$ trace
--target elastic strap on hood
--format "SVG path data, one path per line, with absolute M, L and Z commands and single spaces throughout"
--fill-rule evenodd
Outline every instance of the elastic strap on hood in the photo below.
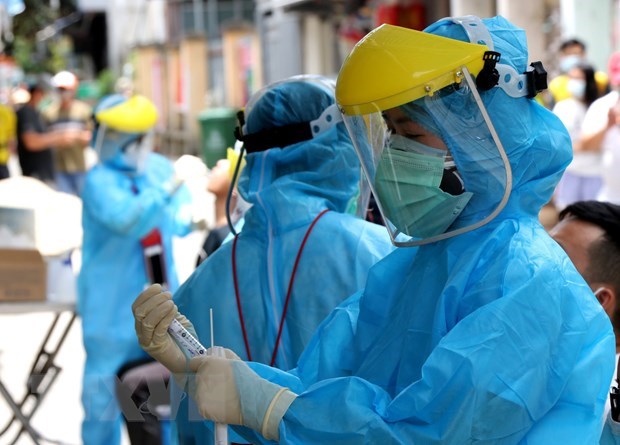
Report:
M 462 26 L 469 39 L 470 43 L 486 45 L 493 54 L 498 54 L 497 59 L 489 57 L 485 61 L 485 66 L 478 77 L 486 77 L 489 71 L 493 73 L 493 79 L 496 80 L 495 86 L 499 87 L 510 96 L 515 98 L 522 97 L 534 98 L 539 92 L 547 89 L 547 73 L 540 61 L 532 62 L 526 72 L 520 73 L 511 66 L 507 64 L 499 63 L 500 58 L 499 53 L 494 53 L 494 45 L 492 37 L 486 26 L 479 17 L 471 15 L 445 19 Z
M 342 116 L 336 104 L 332 104 L 331 106 L 327 107 L 317 119 L 308 122 L 294 123 L 267 129 L 254 133 L 248 134 L 244 134 L 243 130 L 245 123 L 245 117 L 243 111 L 238 112 L 237 116 L 239 123 L 235 130 L 235 135 L 238 140 L 243 142 L 245 149 L 248 153 L 253 153 L 270 149 L 276 147 L 283 148 L 304 141 L 314 138 L 327 131 L 342 120 Z

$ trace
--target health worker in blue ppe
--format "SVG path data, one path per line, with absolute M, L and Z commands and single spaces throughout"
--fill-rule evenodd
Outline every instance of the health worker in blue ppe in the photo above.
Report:
M 323 76 L 294 76 L 270 85 L 252 96 L 245 108 L 245 123 L 238 134 L 248 154 L 238 185 L 239 195 L 253 206 L 245 213 L 243 229 L 229 242 L 223 244 L 199 267 L 174 295 L 174 301 L 191 322 L 203 344 L 210 345 L 209 310 L 213 309 L 214 344 L 235 350 L 245 360 L 258 362 L 284 369 L 293 368 L 318 325 L 339 303 L 364 285 L 370 267 L 394 249 L 384 227 L 363 220 L 368 193 L 361 190 L 361 167 L 334 98 L 335 82 Z M 188 409 L 182 405 L 172 417 L 176 423 L 180 443 L 213 443 L 212 422 L 205 422 L 193 404 Z M 133 306 L 138 325 L 155 302 L 170 304 L 170 296 L 154 286 L 143 293 Z M 141 335 L 141 344 L 166 366 L 170 359 L 160 355 L 154 341 Z M 185 362 L 172 362 L 173 372 L 184 372 Z M 235 443 L 247 443 L 231 433 L 228 438 Z M 169 335 L 161 342 L 171 342 Z M 162 304 L 159 309 L 167 310 L 166 304 Z M 173 410 L 179 405 L 173 401 Z
M 560 246 L 551 239 L 537 219 L 572 156 L 569 135 L 559 120 L 533 99 L 546 84 L 546 74 L 540 63 L 529 64 L 525 33 L 501 17 L 485 19 L 469 16 L 439 20 L 421 32 L 384 24 L 361 39 L 344 63 L 337 79 L 336 99 L 394 243 L 402 247 L 371 268 L 365 288 L 340 305 L 320 326 L 292 372 L 235 359 L 231 350 L 225 358 L 208 356 L 190 360 L 190 393 L 205 418 L 241 426 L 234 428 L 252 443 L 337 444 L 591 444 L 599 441 L 603 410 L 614 367 L 615 340 L 609 319 Z
M 78 312 L 82 319 L 83 339 L 86 355 L 82 394 L 84 413 L 82 428 L 83 444 L 108 445 L 120 444 L 121 430 L 121 413 L 115 398 L 115 385 L 116 373 L 122 365 L 130 361 L 148 357 L 136 341 L 130 298 L 153 282 L 164 283 L 172 291 L 179 286 L 172 254 L 172 236 L 189 234 L 192 221 L 190 194 L 186 187 L 176 180 L 172 163 L 162 155 L 151 152 L 153 140 L 153 129 L 157 120 L 157 111 L 153 103 L 143 96 L 126 97 L 121 95 L 112 95 L 103 99 L 93 111 L 97 128 L 93 137 L 95 148 L 99 156 L 99 163 L 88 172 L 82 194 L 83 206 L 83 234 L 82 265 L 78 280 Z

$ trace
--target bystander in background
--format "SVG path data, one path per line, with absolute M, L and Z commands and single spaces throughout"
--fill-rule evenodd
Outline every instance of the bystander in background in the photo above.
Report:
M 90 132 L 79 132 L 63 130 L 49 130 L 39 110 L 40 105 L 46 93 L 46 87 L 41 83 L 33 83 L 28 87 L 29 99 L 17 111 L 17 149 L 22 175 L 35 178 L 56 189 L 56 172 L 54 162 L 54 147 L 61 151 L 68 147 L 89 137 Z
M 0 104 L 0 180 L 10 177 L 8 165 L 9 156 L 15 150 L 16 128 L 16 116 L 12 106 L 5 104 Z
M 609 56 L 608 71 L 612 91 L 593 102 L 586 113 L 582 127 L 582 133 L 581 148 L 584 153 L 600 153 L 602 157 L 601 162 L 601 174 L 603 181 L 601 190 L 597 197 L 597 200 L 608 201 L 616 204 L 620 204 L 620 155 L 620 103 L 619 99 L 620 81 L 620 51 Z
M 58 96 L 44 111 L 44 117 L 48 124 L 50 130 L 72 131 L 83 137 L 76 137 L 74 141 L 62 150 L 57 152 L 55 158 L 57 188 L 61 191 L 74 194 L 80 196 L 87 168 L 85 151 L 90 141 L 91 117 L 92 111 L 90 106 L 83 102 L 75 99 L 76 91 L 79 83 L 76 75 L 68 71 L 61 71 L 52 78 L 52 85 L 55 89 Z
M 553 78 L 549 83 L 548 92 L 550 93 L 546 104 L 550 109 L 558 102 L 572 96 L 568 84 L 570 78 L 569 74 L 570 70 L 579 64 L 589 64 L 587 57 L 587 49 L 586 45 L 582 40 L 575 38 L 570 38 L 562 42 L 559 49 L 559 56 L 558 65 L 560 74 Z M 599 95 L 603 95 L 609 92 L 609 84 L 608 75 L 602 71 L 595 71 L 595 79 L 597 86 Z
M 573 202 L 596 199 L 602 186 L 600 153 L 583 150 L 581 139 L 583 122 L 588 108 L 599 96 L 594 70 L 592 66 L 579 63 L 567 72 L 568 79 L 567 86 L 570 96 L 557 102 L 553 109 L 554 114 L 558 116 L 569 132 L 573 149 L 573 159 L 563 175 L 555 191 L 554 202 L 556 209 L 561 210 Z

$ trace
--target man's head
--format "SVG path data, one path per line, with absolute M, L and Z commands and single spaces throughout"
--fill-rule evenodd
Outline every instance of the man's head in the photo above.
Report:
M 59 95 L 62 105 L 66 106 L 71 103 L 71 102 L 75 96 L 79 82 L 76 75 L 68 71 L 61 71 L 54 75 L 51 81 L 52 85 L 56 90 Z
M 46 94 L 46 88 L 42 83 L 38 82 L 34 82 L 28 85 L 28 92 L 30 96 L 29 101 L 30 104 L 35 107 L 37 106 Z
M 562 42 L 560 46 L 560 52 L 561 56 L 576 55 L 584 57 L 586 53 L 586 46 L 584 42 L 575 38 L 571 38 L 573 39 L 568 39 Z
M 578 271 L 584 278 L 611 319 L 616 331 L 620 331 L 620 206 L 608 203 L 595 201 L 581 201 L 566 207 L 559 215 L 560 221 L 550 232 L 551 236 L 562 246 Z
M 560 47 L 559 68 L 562 73 L 568 73 L 569 70 L 578 64 L 585 62 L 586 54 L 586 45 L 580 40 L 574 38 L 563 41 Z

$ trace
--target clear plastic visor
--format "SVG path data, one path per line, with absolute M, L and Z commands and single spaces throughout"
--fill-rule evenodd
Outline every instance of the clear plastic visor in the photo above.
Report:
M 397 107 L 364 115 L 344 116 L 345 123 L 350 134 L 373 193 L 394 244 L 398 246 L 414 246 L 446 239 L 475 229 L 487 223 L 497 215 L 508 201 L 512 179 L 508 159 L 472 80 L 464 67 L 466 74 L 462 83 L 449 86 L 433 94 Z
M 155 140 L 155 132 L 151 130 L 145 133 L 126 133 L 117 131 L 110 128 L 102 123 L 96 131 L 94 148 L 101 162 L 107 162 L 116 159 L 123 164 L 122 167 L 132 168 L 136 168 L 144 163 L 149 153 L 153 151 Z

